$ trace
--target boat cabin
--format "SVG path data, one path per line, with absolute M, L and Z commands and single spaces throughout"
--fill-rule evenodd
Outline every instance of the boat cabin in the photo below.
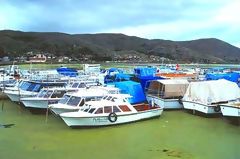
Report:
M 63 97 L 58 103 L 67 105 L 72 106 L 80 107 L 84 105 L 86 103 L 84 102 L 93 101 L 97 101 L 101 99 L 102 97 L 102 95 L 99 95 L 97 96 L 93 94 L 93 95 L 77 96 L 73 95 L 75 94 L 72 95 L 68 93 L 69 94 L 65 94 Z
M 62 98 L 66 92 L 70 93 L 71 92 L 75 92 L 75 90 L 59 89 L 43 89 L 38 93 L 37 97 L 40 98 Z
M 39 92 L 42 88 L 47 87 L 63 87 L 67 84 L 64 82 L 38 82 L 28 81 L 24 81 L 20 84 L 19 89 L 26 91 Z
M 114 95 L 110 95 L 104 96 L 101 100 L 97 102 L 95 101 L 91 102 L 87 102 L 84 106 L 84 107 L 83 111 L 88 113 L 95 114 L 100 114 L 119 113 L 134 113 L 149 110 L 159 108 L 157 105 L 152 106 L 147 103 L 142 103 L 134 105 L 132 105 L 128 102 L 127 98 L 128 98 L 132 97 L 126 94 L 116 94 Z
M 91 81 L 83 81 L 77 82 L 73 82 L 70 87 L 73 88 L 86 88 L 92 86 L 97 86 L 99 83 L 94 80 L 89 80 Z
M 148 86 L 149 87 L 145 88 L 146 95 L 150 95 L 152 96 L 161 98 L 166 99 L 171 99 L 176 98 L 183 97 L 186 91 L 189 84 L 190 83 L 186 80 L 172 79 L 166 79 L 164 80 L 156 80 L 148 81 Z

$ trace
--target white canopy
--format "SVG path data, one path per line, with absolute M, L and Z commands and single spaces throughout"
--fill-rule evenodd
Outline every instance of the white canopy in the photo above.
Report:
M 164 98 L 178 97 L 183 96 L 186 91 L 187 87 L 188 87 L 189 83 L 187 80 L 183 79 L 167 79 L 163 80 L 156 80 L 150 81 L 149 87 L 147 93 L 153 95 L 153 94 L 162 95 L 161 97 Z
M 233 82 L 225 80 L 226 79 L 221 79 L 219 80 L 210 81 L 192 82 L 190 83 L 185 94 L 183 98 L 183 100 L 188 101 L 192 101 L 199 102 L 205 104 L 217 103 L 220 102 L 234 100 L 238 98 L 240 98 L 240 90 L 237 84 Z

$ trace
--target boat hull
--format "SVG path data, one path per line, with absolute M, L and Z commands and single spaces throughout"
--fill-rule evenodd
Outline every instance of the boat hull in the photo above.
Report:
M 43 109 L 47 109 L 49 104 L 52 103 L 52 105 L 55 101 L 55 104 L 58 100 L 59 102 L 59 99 L 54 100 L 40 99 L 24 100 L 24 99 L 20 101 L 24 104 L 25 107 L 30 108 L 36 108 Z
M 54 107 L 50 107 L 50 109 L 54 114 L 58 115 L 62 113 L 73 112 L 75 112 L 79 110 L 80 109 L 72 109 L 60 108 Z
M 137 121 L 150 118 L 161 116 L 163 109 L 154 109 L 156 110 L 152 110 L 130 114 L 121 115 L 117 116 L 117 120 L 115 122 L 111 122 L 108 118 L 108 116 L 101 116 L 83 117 L 70 117 L 63 115 L 65 114 L 60 114 L 61 117 L 67 125 L 71 127 L 82 126 L 104 126 L 121 124 L 126 123 Z
M 183 101 L 183 105 L 184 109 L 194 110 L 207 114 L 220 114 L 221 112 L 221 110 L 217 111 L 215 110 L 217 109 L 213 109 L 217 106 L 215 105 L 207 105 L 195 102 L 189 101 Z
M 240 117 L 240 107 L 235 107 L 228 105 L 220 105 L 222 114 L 224 115 L 222 116 L 229 116 L 236 117 Z
M 16 102 L 21 102 L 21 98 L 31 97 L 36 95 L 37 94 L 32 92 L 24 93 L 20 93 L 20 94 L 15 91 L 5 91 L 6 95 L 10 98 L 11 101 Z
M 151 103 L 153 101 L 158 105 L 164 108 L 165 109 L 183 109 L 183 105 L 179 103 L 179 99 L 164 99 L 153 96 L 148 96 L 146 97 L 149 103 Z

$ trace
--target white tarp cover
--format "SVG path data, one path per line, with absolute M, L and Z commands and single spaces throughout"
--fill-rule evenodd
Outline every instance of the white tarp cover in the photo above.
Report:
M 220 80 L 207 81 L 195 82 L 191 82 L 188 87 L 186 92 L 183 98 L 183 100 L 188 101 L 193 101 L 198 102 L 204 104 L 208 104 L 221 102 L 225 101 L 234 100 L 238 98 L 240 98 L 240 90 L 237 84 L 233 82 L 224 79 L 220 79 Z

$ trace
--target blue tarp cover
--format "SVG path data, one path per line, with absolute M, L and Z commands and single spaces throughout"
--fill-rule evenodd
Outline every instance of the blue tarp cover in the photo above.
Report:
M 117 82 L 116 81 L 115 86 L 120 89 L 120 92 L 124 94 L 129 94 L 133 97 L 129 99 L 129 102 L 132 104 L 138 103 L 146 101 L 146 98 L 142 88 L 141 84 L 133 81 L 124 81 L 122 82 Z
M 116 68 L 110 68 L 108 71 L 109 75 L 111 72 L 116 72 L 123 73 L 123 70 Z
M 57 67 L 57 72 L 62 75 L 73 77 L 76 77 L 78 74 L 77 70 L 72 68 L 62 67 L 58 68 Z
M 157 69 L 158 68 L 146 67 L 141 67 L 137 68 L 134 68 L 134 74 L 138 76 L 138 77 L 147 76 L 155 76 Z
M 224 79 L 234 82 L 238 83 L 239 74 L 237 73 L 227 73 L 225 74 L 206 74 L 205 78 L 207 79 L 205 80 L 213 80 Z

